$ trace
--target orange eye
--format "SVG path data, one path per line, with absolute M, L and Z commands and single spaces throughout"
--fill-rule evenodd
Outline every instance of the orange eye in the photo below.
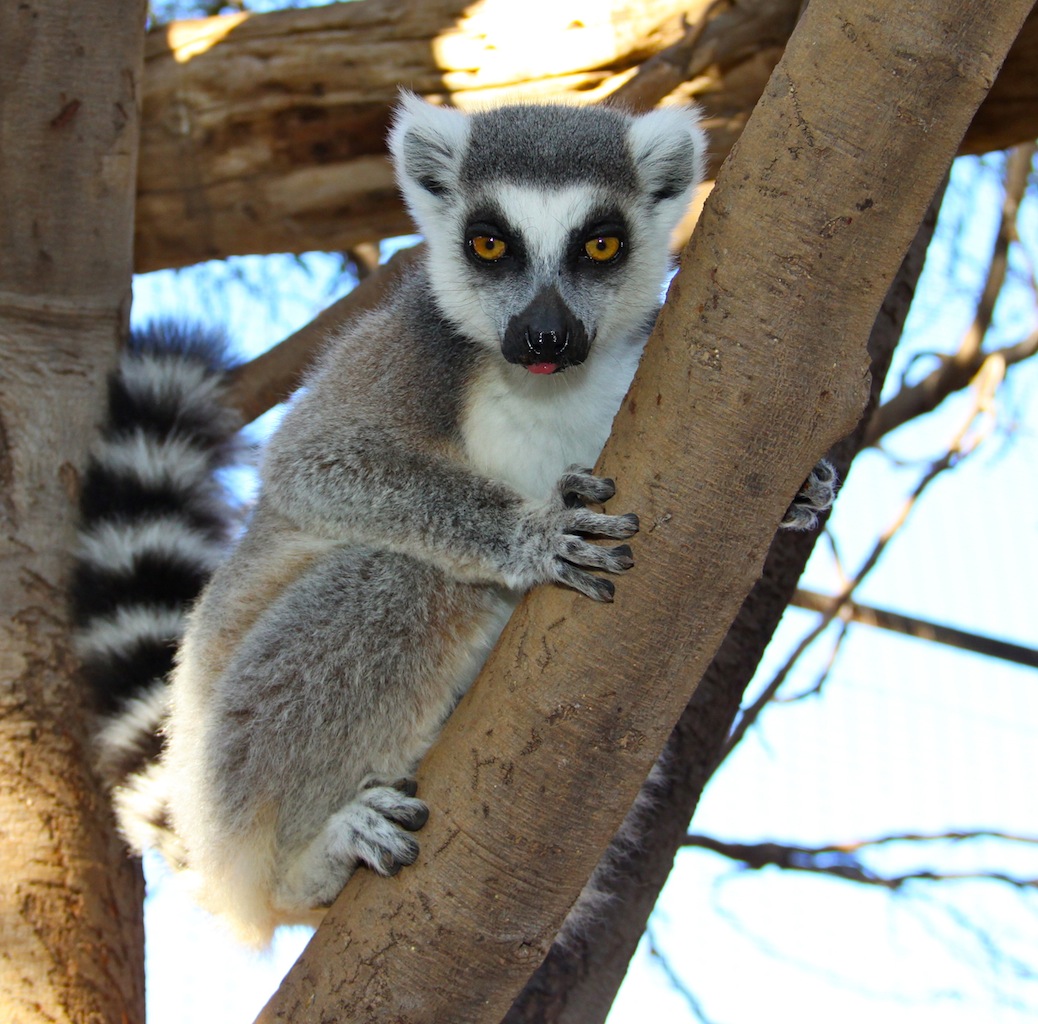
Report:
M 621 251 L 622 245 L 621 239 L 615 236 L 603 235 L 590 238 L 585 242 L 585 251 L 588 257 L 594 261 L 601 263 L 608 262 L 616 258 Z
M 492 262 L 499 260 L 506 254 L 508 247 L 505 241 L 497 237 L 486 235 L 478 235 L 470 239 L 469 245 L 476 256 L 485 261 Z

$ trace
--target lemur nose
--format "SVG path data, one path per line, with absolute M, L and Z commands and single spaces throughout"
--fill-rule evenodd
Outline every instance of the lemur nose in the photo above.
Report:
M 544 331 L 536 331 L 528 328 L 525 333 L 526 344 L 531 354 L 539 359 L 544 359 L 555 362 L 569 346 L 569 332 L 552 330 Z

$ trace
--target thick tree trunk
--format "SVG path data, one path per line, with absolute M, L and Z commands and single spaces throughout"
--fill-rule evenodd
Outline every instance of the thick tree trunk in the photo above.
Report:
M 542 589 L 519 609 L 478 684 L 458 708 L 420 772 L 421 789 L 433 808 L 419 864 L 392 880 L 355 877 L 260 1021 L 497 1021 L 542 955 L 714 654 L 762 567 L 775 525 L 816 458 L 853 427 L 867 395 L 867 340 L 882 299 L 953 154 L 1031 6 L 1030 0 L 971 0 L 950 10 L 939 0 L 883 0 L 864 13 L 852 0 L 812 0 L 702 216 L 602 463 L 621 488 L 613 507 L 642 513 L 637 569 L 622 582 L 615 606 L 596 607 L 564 591 Z
M 746 0 L 730 5 L 701 0 L 545 0 L 517 5 L 511 0 L 366 0 L 314 9 L 176 23 L 151 33 L 148 37 L 137 223 L 136 268 L 143 271 L 243 253 L 348 249 L 360 242 L 410 232 L 383 149 L 390 108 L 401 85 L 464 107 L 511 97 L 540 98 L 569 95 L 592 101 L 629 87 L 636 69 L 663 49 L 666 56 L 638 86 L 653 91 L 652 103 L 687 81 L 680 95 L 700 101 L 706 111 L 714 170 L 728 153 L 758 99 L 796 21 L 802 0 Z M 1034 15 L 966 141 L 971 152 L 1000 147 L 1038 136 L 1038 17 Z
M 687 831 L 688 823 L 709 780 L 713 777 L 745 691 L 799 580 L 818 535 L 780 531 L 772 543 L 761 576 L 750 592 L 666 744 L 651 783 L 651 802 L 636 801 L 623 828 L 625 842 L 611 844 L 606 854 L 604 894 L 610 898 L 574 940 L 555 944 L 504 1019 L 504 1024 L 600 1024 L 605 1019 Z M 893 351 L 901 335 L 937 219 L 939 199 L 934 201 L 883 303 L 868 342 L 871 372 L 870 394 L 864 415 L 853 433 L 828 454 L 842 479 L 859 448 L 871 410 L 876 407 Z
M 26 0 L 0 5 L 0 520 L 0 823 L 0 1019 L 23 1024 L 143 1021 L 143 944 L 140 874 L 114 835 L 106 800 L 88 768 L 87 706 L 74 677 L 65 610 L 65 574 L 73 527 L 77 475 L 99 403 L 102 362 L 114 352 L 128 312 L 144 15 L 144 4 L 99 0 Z

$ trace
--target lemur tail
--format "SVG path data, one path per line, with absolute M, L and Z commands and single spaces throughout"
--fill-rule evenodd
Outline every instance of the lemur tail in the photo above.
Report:
M 224 403 L 227 367 L 223 339 L 211 332 L 162 323 L 134 333 L 109 384 L 106 420 L 82 482 L 80 539 L 72 577 L 71 596 L 79 656 L 103 718 L 98 738 L 97 763 L 105 782 L 115 790 L 149 768 L 159 752 L 166 707 L 166 682 L 190 607 L 226 549 L 234 513 L 215 471 L 233 460 L 239 416 Z

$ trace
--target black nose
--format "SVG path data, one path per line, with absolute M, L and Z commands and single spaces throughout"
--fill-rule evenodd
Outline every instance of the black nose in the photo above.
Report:
M 506 360 L 529 368 L 538 373 L 552 372 L 580 364 L 587 358 L 590 341 L 585 327 L 569 308 L 556 289 L 549 286 L 539 291 L 525 308 L 509 320 L 502 342 L 502 352 Z
M 542 361 L 561 362 L 563 354 L 569 347 L 570 334 L 568 329 L 556 330 L 538 330 L 528 327 L 525 333 L 525 341 L 529 352 L 534 359 Z

